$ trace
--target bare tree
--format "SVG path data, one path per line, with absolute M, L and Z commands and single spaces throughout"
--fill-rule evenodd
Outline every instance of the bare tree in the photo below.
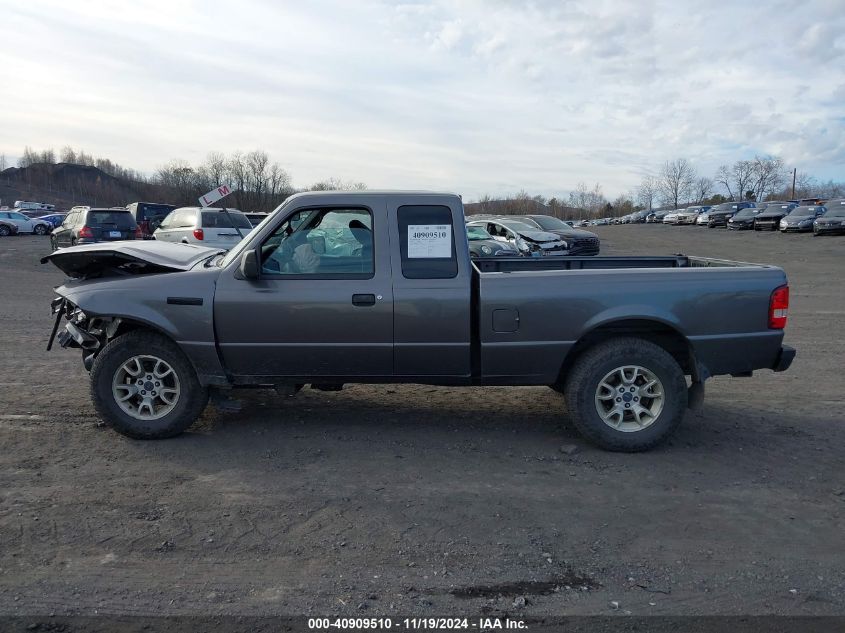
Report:
M 819 184 L 816 188 L 817 195 L 828 200 L 845 197 L 845 183 L 829 180 L 828 182 Z
M 23 168 L 28 167 L 32 165 L 37 163 L 39 158 L 36 152 L 30 147 L 26 146 L 21 157 L 19 158 L 18 163 L 18 167 Z
M 755 156 L 753 162 L 754 194 L 756 200 L 764 200 L 767 194 L 771 193 L 783 186 L 784 180 L 784 170 L 782 158 L 770 156 L 764 157 Z
M 205 172 L 211 187 L 229 183 L 224 183 L 225 176 L 227 171 L 227 159 L 222 153 L 213 151 L 208 153 L 206 160 L 202 167 Z
M 810 197 L 812 194 L 816 186 L 816 179 L 811 175 L 805 172 L 798 172 L 796 176 L 795 185 L 795 195 L 797 198 Z
M 696 178 L 696 171 L 689 161 L 683 158 L 679 158 L 672 161 L 667 161 L 662 168 L 658 181 L 658 187 L 665 202 L 677 209 L 681 201 L 689 200 Z
M 197 185 L 197 173 L 187 161 L 177 159 L 171 161 L 165 165 L 158 168 L 156 172 L 156 181 L 161 185 L 170 190 L 173 197 L 178 204 L 190 204 L 202 193 Z
M 60 162 L 71 164 L 75 164 L 77 159 L 76 154 L 74 150 L 71 146 L 64 146 L 60 151 Z
M 604 195 L 601 184 L 596 183 L 591 191 L 584 182 L 579 182 L 574 190 L 569 193 L 569 205 L 580 210 L 588 215 L 598 215 L 608 203 Z M 579 211 L 579 217 L 583 216 Z
M 652 175 L 647 175 L 642 180 L 636 191 L 636 201 L 645 208 L 649 210 L 654 207 L 654 203 L 659 192 L 657 180 Z
M 244 193 L 247 182 L 248 175 L 247 174 L 248 170 L 245 157 L 240 151 L 236 151 L 231 155 L 227 164 L 228 177 L 230 184 L 235 190 L 234 194 L 237 207 L 241 209 L 245 208 L 245 198 Z
M 703 176 L 697 179 L 694 184 L 692 199 L 693 199 L 699 204 L 711 196 L 714 185 L 713 179 Z
M 732 166 L 723 165 L 719 168 L 716 174 L 716 182 L 724 186 L 728 195 L 731 200 L 740 199 L 744 199 L 751 186 L 755 179 L 754 176 L 755 170 L 754 161 L 742 160 L 735 162 Z

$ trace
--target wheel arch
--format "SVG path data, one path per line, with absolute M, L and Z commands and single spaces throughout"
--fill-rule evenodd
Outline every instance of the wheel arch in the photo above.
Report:
M 685 335 L 670 323 L 656 318 L 641 318 L 623 318 L 606 321 L 595 326 L 583 334 L 570 349 L 563 361 L 558 376 L 558 384 L 563 384 L 571 367 L 583 353 L 600 343 L 616 338 L 634 337 L 649 341 L 661 347 L 675 359 L 686 375 L 692 376 L 694 383 L 706 378 L 706 370 L 697 361 L 693 347 Z

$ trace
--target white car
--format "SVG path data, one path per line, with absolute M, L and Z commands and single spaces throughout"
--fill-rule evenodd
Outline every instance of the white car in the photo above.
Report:
M 710 218 L 709 211 L 706 211 L 700 214 L 699 214 L 695 222 L 696 225 L 701 226 L 707 226 Z
M 182 207 L 172 211 L 167 215 L 153 234 L 155 240 L 199 245 L 228 250 L 234 246 L 253 229 L 248 217 L 238 210 L 209 207 Z
M 4 220 L 16 225 L 18 228 L 18 234 L 29 233 L 39 235 L 46 235 L 52 230 L 53 226 L 49 222 L 40 220 L 36 218 L 32 218 L 28 217 L 22 213 L 15 211 L 2 211 L 0 214 L 0 220 Z
M 665 224 L 676 224 L 680 213 L 680 211 L 665 215 L 662 222 Z

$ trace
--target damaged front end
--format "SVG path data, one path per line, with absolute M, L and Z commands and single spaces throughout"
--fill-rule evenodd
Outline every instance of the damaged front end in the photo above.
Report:
M 64 297 L 58 297 L 51 302 L 52 311 L 56 316 L 54 324 L 47 347 L 48 351 L 52 349 L 55 340 L 63 348 L 80 348 L 83 353 L 83 363 L 86 370 L 90 371 L 96 355 L 117 332 L 121 323 L 121 319 L 114 317 L 90 317 L 82 310 Z M 58 330 L 64 317 L 67 321 L 65 327 L 60 333 Z

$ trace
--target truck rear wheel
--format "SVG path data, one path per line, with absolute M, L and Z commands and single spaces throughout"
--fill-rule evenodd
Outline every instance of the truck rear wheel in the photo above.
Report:
M 135 439 L 162 439 L 179 435 L 187 429 L 203 411 L 208 401 L 208 390 L 200 384 L 189 361 L 175 344 L 163 336 L 150 332 L 132 331 L 109 342 L 95 359 L 91 371 L 91 394 L 96 411 L 105 422 L 122 434 Z
M 581 355 L 572 366 L 565 383 L 564 394 L 573 423 L 584 437 L 601 448 L 614 451 L 633 452 L 647 450 L 663 442 L 681 422 L 687 405 L 687 385 L 683 371 L 674 358 L 660 346 L 642 339 L 625 337 L 614 339 L 598 344 Z

